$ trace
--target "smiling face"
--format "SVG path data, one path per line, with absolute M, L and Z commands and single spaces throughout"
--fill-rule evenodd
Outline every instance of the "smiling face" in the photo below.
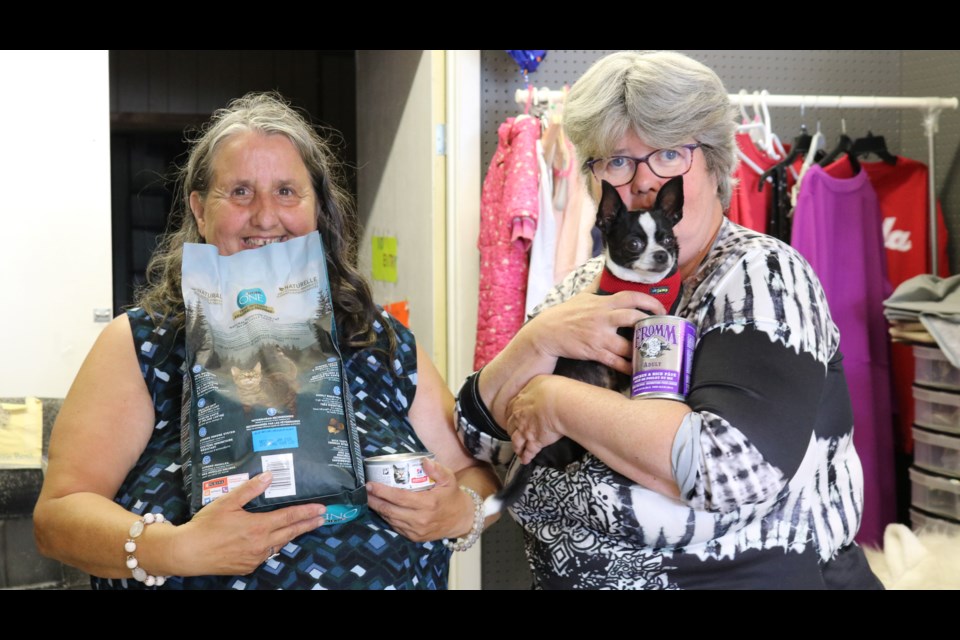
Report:
M 317 200 L 308 171 L 293 143 L 284 134 L 266 135 L 251 130 L 232 135 L 221 143 L 214 156 L 209 190 L 204 196 L 197 191 L 190 193 L 190 205 L 201 235 L 207 243 L 215 245 L 222 256 L 231 255 L 240 251 L 301 236 L 317 230 Z

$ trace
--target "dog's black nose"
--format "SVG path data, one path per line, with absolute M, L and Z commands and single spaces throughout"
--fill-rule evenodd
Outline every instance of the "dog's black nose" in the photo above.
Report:
M 663 264 L 667 262 L 669 258 L 669 254 L 665 251 L 659 250 L 652 254 L 652 257 L 655 262 L 659 264 Z

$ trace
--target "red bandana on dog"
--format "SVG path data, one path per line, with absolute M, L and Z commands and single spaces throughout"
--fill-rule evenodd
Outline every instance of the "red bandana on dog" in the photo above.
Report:
M 672 276 L 652 284 L 646 284 L 628 281 L 618 278 L 608 269 L 604 267 L 599 285 L 599 292 L 611 294 L 626 290 L 642 292 L 659 300 L 670 315 L 675 311 L 674 306 L 678 301 L 682 286 L 682 282 L 679 271 L 675 272 Z

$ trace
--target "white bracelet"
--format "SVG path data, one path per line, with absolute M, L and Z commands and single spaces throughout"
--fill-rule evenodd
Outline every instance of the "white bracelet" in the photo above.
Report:
M 131 525 L 129 531 L 129 537 L 124 544 L 124 548 L 127 553 L 126 566 L 131 570 L 133 578 L 149 587 L 162 586 L 166 580 L 167 576 L 154 576 L 149 574 L 142 568 L 134 554 L 137 548 L 136 540 L 143 532 L 146 526 L 156 523 L 162 523 L 167 522 L 162 514 L 148 513 Z
M 472 528 L 466 536 L 453 540 L 444 540 L 444 544 L 450 551 L 466 551 L 476 543 L 483 531 L 484 523 L 484 514 L 483 501 L 477 492 L 467 486 L 461 485 L 459 488 L 470 496 L 474 504 L 474 518 Z

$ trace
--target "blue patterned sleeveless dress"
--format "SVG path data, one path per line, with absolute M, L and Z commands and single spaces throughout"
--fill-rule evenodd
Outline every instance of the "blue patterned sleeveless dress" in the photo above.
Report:
M 170 577 L 162 589 L 446 589 L 450 553 L 440 541 L 415 543 L 397 533 L 371 509 L 366 515 L 348 523 L 321 527 L 295 539 L 282 548 L 278 556 L 263 563 L 249 576 Z M 142 456 L 122 484 L 114 501 L 134 513 L 159 512 L 175 524 L 182 524 L 191 518 L 180 469 L 180 409 L 185 347 L 182 333 L 168 326 L 156 326 L 141 308 L 127 311 L 141 371 L 155 407 L 155 429 Z M 383 311 L 381 321 L 394 327 L 398 344 L 394 361 L 386 363 L 387 339 L 382 323 L 373 324 L 379 338 L 374 348 L 358 349 L 344 348 L 342 352 L 352 394 L 363 457 L 425 450 L 407 418 L 416 391 L 417 377 L 416 342 L 412 333 Z M 144 585 L 131 579 L 92 578 L 93 589 L 146 589 Z

